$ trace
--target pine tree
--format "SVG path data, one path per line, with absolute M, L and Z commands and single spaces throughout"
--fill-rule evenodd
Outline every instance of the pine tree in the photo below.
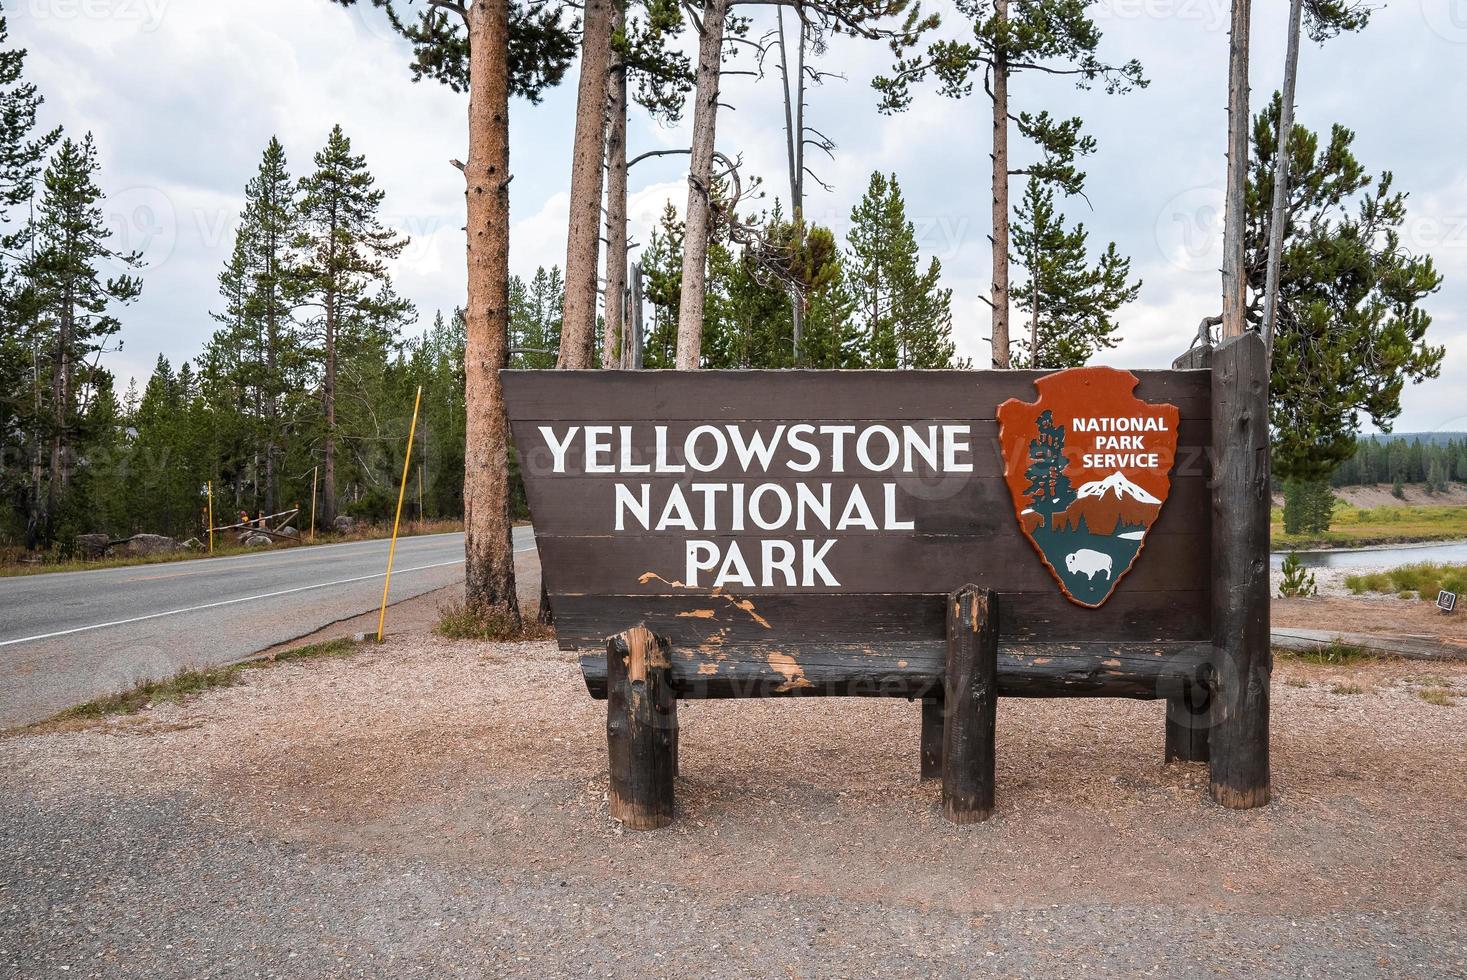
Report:
M 1077 159 L 1094 151 L 1094 140 L 1082 135 L 1079 116 L 1067 120 L 1051 117 L 1048 112 L 1013 111 L 1008 88 L 1012 76 L 1030 72 L 1073 77 L 1081 89 L 1100 82 L 1108 94 L 1147 86 L 1138 61 L 1109 65 L 1097 56 L 1101 35 L 1085 0 L 1032 0 L 1011 4 L 1009 0 L 969 0 L 958 4 L 958 11 L 973 27 L 972 41 L 938 40 L 922 56 L 900 59 L 892 75 L 875 80 L 883 111 L 899 111 L 911 104 L 910 86 L 934 75 L 944 96 L 961 99 L 971 94 L 979 79 L 992 109 L 991 191 L 993 234 L 991 295 L 993 367 L 1010 367 L 1009 296 L 1009 179 L 1015 175 L 1031 175 L 1073 194 L 1080 193 L 1085 175 L 1074 166 Z M 1016 124 L 1019 135 L 1040 150 L 1040 161 L 1026 168 L 1010 167 L 1009 124 Z
M 298 288 L 295 247 L 300 230 L 294 182 L 289 175 L 284 147 L 273 136 L 263 153 L 257 173 L 247 184 L 245 203 L 231 256 L 219 278 L 224 310 L 214 316 L 224 326 L 211 343 L 229 347 L 237 384 L 247 393 L 242 427 L 250 432 L 252 466 L 256 471 L 253 481 L 259 493 L 253 507 L 276 513 L 281 507 L 279 470 L 284 438 L 284 402 L 300 383 L 301 355 L 294 318 Z
M 401 325 L 411 320 L 411 305 L 394 293 L 386 262 L 399 256 L 409 241 L 384 225 L 378 215 L 386 192 L 376 188 L 363 156 L 353 154 L 350 142 L 339 125 L 333 128 L 326 146 L 314 156 L 316 171 L 299 183 L 301 230 L 295 242 L 302 253 L 296 278 L 303 307 L 313 311 L 308 322 L 320 344 L 316 351 L 321 375 L 322 446 L 320 522 L 329 527 L 337 513 L 338 380 L 343 360 L 360 356 L 385 358 L 385 346 Z
M 1026 268 L 1029 277 L 1016 291 L 1016 306 L 1027 314 L 1029 329 L 1027 338 L 1019 340 L 1018 366 L 1033 368 L 1065 368 L 1083 365 L 1100 351 L 1115 346 L 1119 325 L 1114 318 L 1117 310 L 1137 296 L 1141 283 L 1127 284 L 1131 259 L 1121 257 L 1112 241 L 1092 266 L 1088 256 L 1088 233 L 1082 223 L 1067 229 L 1064 216 L 1056 211 L 1053 191 L 1037 177 L 1030 178 L 1013 224 L 1013 257 Z
M 24 250 L 31 227 L 29 220 L 16 221 L 16 212 L 29 204 L 46 156 L 60 138 L 60 128 L 39 135 L 35 133 L 38 111 L 44 100 L 38 93 L 35 84 L 24 81 L 24 68 L 28 52 L 24 49 L 7 49 L 8 27 L 6 18 L 0 12 L 0 251 L 8 260 Z
M 854 302 L 846 281 L 844 264 L 832 230 L 811 224 L 804 229 L 799 251 L 804 288 L 799 361 L 801 367 L 827 369 L 850 369 L 864 366 L 864 345 L 853 316 Z
M 42 356 L 38 346 L 44 340 L 37 320 L 36 297 L 18 268 L 30 250 L 33 226 L 30 204 L 46 157 L 59 139 L 60 129 L 40 134 L 35 133 L 37 112 L 43 101 L 34 84 L 23 79 L 27 50 L 7 48 L 8 30 L 6 19 L 0 13 L 0 499 L 14 501 L 17 520 L 26 526 L 28 544 L 35 545 L 39 521 L 43 427 L 41 396 L 42 380 L 34 375 Z M 0 516 L 0 531 L 10 522 Z
M 643 363 L 647 369 L 675 367 L 679 308 L 681 285 L 683 224 L 671 202 L 667 202 L 657 227 L 652 230 L 649 242 L 643 254 L 644 296 L 652 309 L 651 325 L 645 330 Z
M 1289 140 L 1290 170 L 1279 292 L 1279 323 L 1273 349 L 1271 421 L 1273 473 L 1284 479 L 1323 479 L 1352 452 L 1363 417 L 1386 431 L 1400 412 L 1403 385 L 1438 376 L 1445 350 L 1425 341 L 1431 318 L 1421 306 L 1443 281 L 1429 256 L 1415 256 L 1402 246 L 1400 231 L 1406 220 L 1405 194 L 1395 191 L 1389 171 L 1373 180 L 1353 154 L 1353 132 L 1335 124 L 1327 142 L 1297 123 Z M 1280 98 L 1276 95 L 1271 105 L 1254 120 L 1245 267 L 1256 299 L 1249 318 L 1260 319 L 1268 237 L 1267 189 L 1272 188 Z M 1408 479 L 1406 460 L 1398 467 L 1393 453 L 1390 479 Z
M 134 301 L 141 292 L 141 281 L 130 274 L 104 279 L 98 265 L 105 260 L 133 269 L 142 265 L 137 253 L 119 253 L 106 245 L 112 234 L 106 226 L 100 204 L 105 198 L 95 179 L 100 167 L 93 138 L 89 133 L 81 142 L 64 139 L 43 175 L 44 192 L 37 207 L 34 252 L 22 263 L 22 271 L 34 291 L 39 329 L 44 336 L 42 352 L 49 372 L 49 388 L 44 393 L 50 452 L 47 480 L 47 514 L 54 522 L 72 480 L 78 424 L 86 406 L 84 399 L 95 368 L 95 356 L 121 327 L 114 310 Z
M 558 265 L 548 270 L 539 266 L 528 287 L 516 277 L 511 281 L 511 365 L 518 368 L 538 369 L 555 367 L 559 348 L 565 289 L 564 280 Z
M 1030 442 L 1029 453 L 1030 464 L 1024 474 L 1029 483 L 1024 493 L 1031 497 L 1031 509 L 1041 516 L 1045 527 L 1052 529 L 1054 515 L 1066 511 L 1076 498 L 1070 479 L 1064 472 L 1068 465 L 1068 459 L 1064 453 L 1065 427 L 1055 422 L 1052 411 L 1046 410 L 1037 419 L 1038 432 L 1036 438 Z
M 873 172 L 865 195 L 852 211 L 844 275 L 857 325 L 867 344 L 865 366 L 876 368 L 934 368 L 951 366 L 956 348 L 951 339 L 951 290 L 939 287 L 941 264 L 936 258 L 930 260 L 925 273 L 919 270 L 920 259 L 913 225 L 906 217 L 904 202 L 895 176 Z

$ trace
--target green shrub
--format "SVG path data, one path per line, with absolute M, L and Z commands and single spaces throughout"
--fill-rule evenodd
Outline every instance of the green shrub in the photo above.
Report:
M 1394 593 L 1403 598 L 1417 597 L 1423 600 L 1434 601 L 1441 590 L 1461 593 L 1467 592 L 1467 565 L 1425 562 L 1402 566 L 1383 572 L 1346 575 L 1345 584 L 1355 595 L 1370 592 L 1386 594 Z
M 1295 553 L 1290 552 L 1283 561 L 1283 579 L 1280 586 L 1280 595 L 1285 598 L 1308 597 L 1316 596 L 1318 593 L 1315 575 L 1307 570 Z

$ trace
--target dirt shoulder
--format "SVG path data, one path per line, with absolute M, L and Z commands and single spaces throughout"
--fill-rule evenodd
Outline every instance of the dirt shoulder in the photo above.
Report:
M 1366 595 L 1349 598 L 1334 596 L 1293 599 L 1274 599 L 1271 608 L 1271 626 L 1278 628 L 1321 629 L 1346 633 L 1401 635 L 1434 638 L 1467 645 L 1467 611 L 1444 614 L 1431 603 L 1414 599 L 1401 599 L 1391 595 Z
M 161 707 L 84 732 L 0 738 L 0 937 L 0 961 L 26 973 L 99 963 L 166 976 L 247 971 L 383 975 L 420 969 L 462 975 L 700 972 L 707 975 L 1098 975 L 1208 973 L 1450 975 L 1467 966 L 1467 853 L 1461 804 L 1467 796 L 1467 665 L 1382 662 L 1332 669 L 1281 660 L 1273 689 L 1275 803 L 1257 812 L 1225 812 L 1206 800 L 1204 765 L 1162 766 L 1162 705 L 1127 701 L 1003 701 L 999 718 L 997 819 L 960 831 L 941 820 L 937 785 L 917 780 L 918 707 L 905 701 L 850 699 L 683 703 L 677 824 L 649 835 L 622 831 L 607 815 L 604 706 L 588 699 L 573 657 L 547 644 L 473 644 L 406 636 L 347 659 L 282 664 L 186 705 Z

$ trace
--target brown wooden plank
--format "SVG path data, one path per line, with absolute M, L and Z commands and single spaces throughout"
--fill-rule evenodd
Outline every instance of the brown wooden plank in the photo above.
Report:
M 600 421 L 627 419 L 801 419 L 815 409 L 825 417 L 843 419 L 923 419 L 976 417 L 992 419 L 998 404 L 1011 397 L 1034 399 L 1033 381 L 1050 371 L 700 371 L 695 374 L 672 371 L 599 372 L 507 371 L 502 372 L 509 415 L 515 420 Z M 1177 405 L 1183 418 L 1210 418 L 1210 375 L 1206 370 L 1136 370 L 1138 398 Z
M 868 478 L 830 482 L 835 520 L 853 487 L 858 487 L 880 523 L 883 517 L 886 484 L 894 481 L 897 518 L 914 521 L 916 533 L 974 535 L 1013 534 L 1016 541 L 1022 541 L 1007 485 L 998 476 L 966 481 L 957 489 L 935 482 Z M 529 487 L 531 518 L 538 533 L 561 536 L 602 536 L 613 532 L 618 504 L 614 480 L 560 480 L 552 487 L 535 484 Z M 1171 492 L 1147 538 L 1171 534 L 1208 536 L 1211 490 L 1206 478 L 1174 478 Z M 629 482 L 629 493 L 640 495 L 640 482 L 648 482 L 654 529 L 645 532 L 633 515 L 625 518 L 629 532 L 682 539 L 702 536 L 677 526 L 658 532 L 655 524 L 667 501 L 672 479 Z M 732 509 L 725 491 L 716 496 L 716 526 L 728 531 Z M 698 522 L 703 522 L 702 496 L 683 486 L 683 495 Z M 808 532 L 757 532 L 748 536 L 809 536 L 823 531 L 807 523 Z M 843 538 L 892 532 L 853 527 L 837 532 Z M 772 481 L 788 488 L 792 481 Z M 820 480 L 811 488 L 818 493 Z
M 515 417 L 512 429 L 521 472 L 528 477 L 554 481 L 583 480 L 617 482 L 656 480 L 716 481 L 734 478 L 745 481 L 776 477 L 803 480 L 842 475 L 848 478 L 879 475 L 859 465 L 849 434 L 846 441 L 844 474 L 835 474 L 824 451 L 816 468 L 804 473 L 789 467 L 808 461 L 803 451 L 791 448 L 785 436 L 789 421 L 738 420 L 717 416 L 690 421 L 645 415 L 635 420 L 609 420 L 610 432 L 597 434 L 598 443 L 612 447 L 599 460 L 622 471 L 625 462 L 654 469 L 646 474 L 624 472 L 586 473 L 587 433 L 574 420 L 550 422 Z M 834 418 L 807 421 L 810 425 L 841 424 L 858 426 L 856 436 L 864 427 L 884 422 L 894 429 L 900 441 L 902 424 L 919 424 L 922 438 L 930 438 L 929 426 L 939 426 L 937 439 L 943 439 L 941 425 L 966 425 L 968 451 L 957 454 L 956 461 L 973 467 L 971 473 L 937 473 L 914 449 L 910 473 L 904 470 L 907 460 L 904 448 L 889 475 L 957 486 L 966 478 L 1003 476 L 1004 464 L 996 420 L 971 417 L 949 418 L 931 417 L 915 422 L 890 416 L 862 421 Z M 727 426 L 735 425 L 749 445 L 760 439 L 775 446 L 767 471 L 759 462 L 746 471 L 730 445 L 722 465 L 708 471 L 656 472 L 657 466 L 687 467 L 688 459 L 685 451 L 688 434 L 701 425 L 719 426 L 727 440 Z M 1209 477 L 1210 417 L 1184 415 L 1178 426 L 1178 447 L 1171 473 L 1178 477 Z M 558 442 L 570 438 L 557 473 L 557 461 L 542 428 L 548 426 Z M 665 426 L 667 447 L 660 460 L 656 449 L 656 426 Z M 881 457 L 887 452 L 885 439 L 876 435 L 870 447 L 871 455 Z M 823 449 L 831 436 L 812 440 Z M 623 427 L 630 447 L 623 453 Z M 699 452 L 713 453 L 710 441 Z
M 945 594 L 884 594 L 766 595 L 751 599 L 689 595 L 637 596 L 551 594 L 559 643 L 564 649 L 601 648 L 615 623 L 644 623 L 658 634 L 668 637 L 674 648 L 731 648 L 742 644 L 832 642 L 876 644 L 915 639 L 945 638 Z M 1095 641 L 1173 641 L 1210 640 L 1209 592 L 1119 592 L 1098 609 L 1087 609 L 1065 600 L 1056 590 L 1030 593 L 999 593 L 1004 642 Z
M 945 660 L 946 640 L 934 638 L 923 641 L 897 640 L 874 645 L 819 642 L 801 645 L 744 645 L 719 649 L 715 653 L 675 648 L 670 651 L 672 684 L 678 698 L 726 698 L 768 696 L 894 696 L 920 698 L 940 694 Z M 999 693 L 1006 697 L 1094 696 L 1151 699 L 1170 697 L 1208 673 L 1212 649 L 1210 641 L 1151 643 L 1017 643 L 1000 639 L 998 655 Z M 587 652 L 579 659 L 588 691 L 595 698 L 607 697 L 607 660 L 600 650 Z
M 954 581 L 1019 592 L 1040 592 L 1060 588 L 1029 542 L 1015 528 L 982 535 L 930 535 L 906 532 L 841 537 L 825 534 L 689 535 L 690 539 L 711 541 L 722 556 L 736 544 L 757 584 L 727 585 L 727 591 L 738 595 L 872 593 L 899 590 L 914 593 L 935 593 Z M 555 593 L 673 594 L 695 588 L 687 576 L 687 542 L 665 535 L 561 536 L 536 534 L 544 578 Z M 1169 592 L 1207 589 L 1212 573 L 1207 534 L 1171 534 L 1148 538 L 1131 571 L 1120 578 L 1116 593 L 1135 591 Z M 770 571 L 769 586 L 764 585 L 761 556 L 766 541 L 786 541 L 793 557 L 794 584 L 783 572 Z M 802 540 L 814 551 L 831 542 L 824 563 L 837 584 L 830 585 L 812 572 L 807 581 L 802 563 Z M 697 584 L 705 594 L 714 586 L 714 571 L 704 571 Z

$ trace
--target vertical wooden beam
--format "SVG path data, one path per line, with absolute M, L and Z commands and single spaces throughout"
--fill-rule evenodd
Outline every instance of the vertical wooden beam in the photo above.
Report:
M 1269 471 L 1269 367 L 1267 349 L 1261 337 L 1251 332 L 1227 341 L 1214 352 L 1212 392 L 1213 432 L 1213 522 L 1212 526 L 1214 679 L 1213 726 L 1210 733 L 1210 792 L 1219 805 L 1242 809 L 1265 805 L 1270 797 L 1269 734 L 1269 704 L 1272 657 L 1270 645 L 1268 557 L 1270 496 Z
M 670 681 L 670 663 L 667 640 L 639 625 L 611 638 L 608 643 L 607 731 L 610 775 L 610 808 L 612 817 L 633 830 L 651 830 L 670 824 L 674 815 L 674 781 L 676 773 L 677 705 Z
M 1167 698 L 1165 718 L 1165 762 L 1204 762 L 1209 760 L 1212 695 L 1210 686 L 1202 681 L 1190 679 L 1183 684 L 1183 694 Z
M 924 780 L 942 776 L 942 748 L 944 735 L 943 704 L 941 697 L 935 695 L 921 698 L 920 778 Z
M 947 658 L 945 674 L 942 767 L 944 814 L 949 821 L 960 825 L 987 820 L 994 811 L 997 680 L 998 609 L 996 593 L 968 584 L 949 596 L 947 623 Z

